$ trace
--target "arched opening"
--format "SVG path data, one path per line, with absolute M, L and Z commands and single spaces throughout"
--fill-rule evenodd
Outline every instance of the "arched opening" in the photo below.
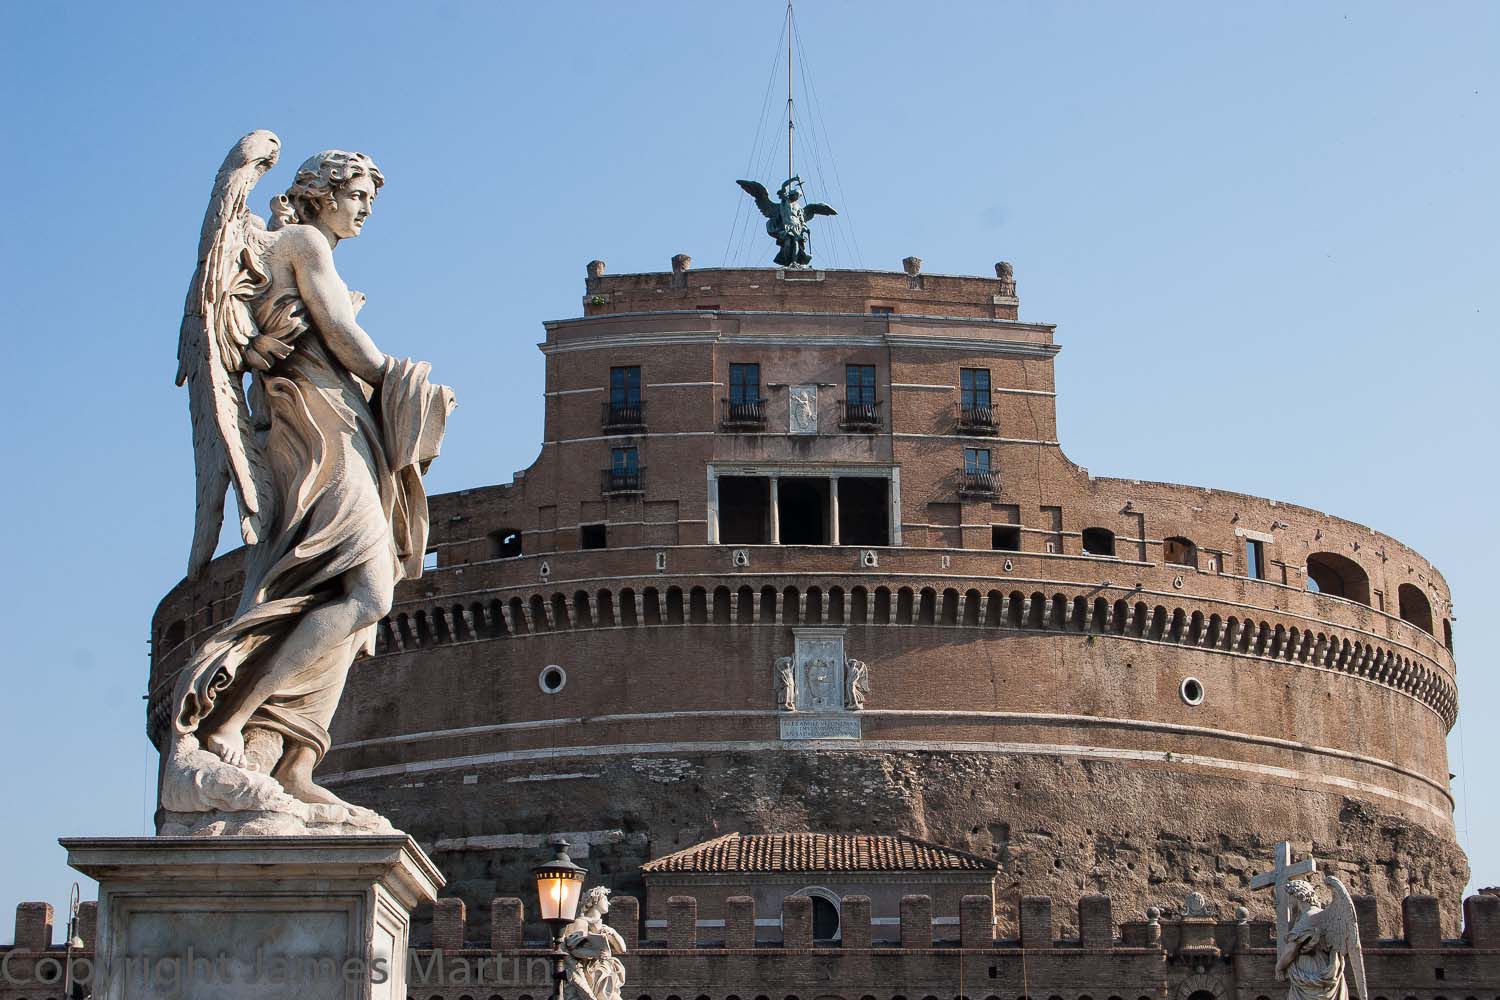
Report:
M 643 593 L 643 624 L 648 625 L 660 625 L 662 621 L 662 613 L 660 595 L 656 588 L 646 588 Z
M 492 531 L 488 535 L 490 558 L 510 558 L 517 557 L 523 554 L 523 535 L 520 529 L 506 527 Z
M 958 602 L 959 596 L 956 589 L 948 588 L 943 591 L 940 622 L 945 625 L 958 625 Z
M 867 624 L 869 620 L 869 595 L 867 589 L 861 586 L 857 586 L 851 589 L 850 624 Z
M 812 900 L 812 921 L 813 937 L 815 941 L 832 941 L 838 938 L 840 926 L 840 915 L 834 903 L 820 895 L 813 895 Z
M 186 634 L 186 626 L 184 621 L 179 619 L 170 624 L 165 631 L 162 642 L 162 652 L 171 650 L 184 641 Z
M 912 624 L 913 618 L 913 591 L 907 587 L 903 587 L 897 592 L 896 624 Z
M 540 595 L 533 595 L 530 600 L 529 605 L 531 613 L 531 623 L 534 630 L 538 632 L 551 630 L 552 626 L 548 621 L 546 600 Z
M 1188 537 L 1174 536 L 1163 540 L 1163 559 L 1165 563 L 1196 568 L 1198 564 L 1198 551 L 1196 545 Z
M 666 620 L 668 624 L 684 624 L 683 593 L 681 588 L 673 586 L 668 588 L 666 595 Z
M 1099 527 L 1092 527 L 1083 529 L 1082 536 L 1083 551 L 1088 554 L 1102 556 L 1115 556 L 1115 536 L 1113 532 L 1107 529 Z
M 805 624 L 821 624 L 823 620 L 823 605 L 822 592 L 819 587 L 814 586 L 807 589 L 805 607 Z
M 614 627 L 617 623 L 614 607 L 612 591 L 606 590 L 600 590 L 596 596 L 597 618 L 599 626 Z
M 1442 622 L 1443 636 L 1444 646 L 1452 653 L 1454 646 L 1452 623 L 1450 619 L 1445 618 Z
M 936 616 L 936 591 L 932 588 L 923 588 L 920 593 L 917 624 L 930 625 L 934 623 Z
M 731 594 L 727 587 L 720 586 L 715 589 L 713 597 L 713 608 L 712 619 L 715 624 L 730 624 L 732 615 L 731 608 Z
M 1433 619 L 1431 605 L 1426 595 L 1421 588 L 1409 583 L 1402 583 L 1398 589 L 1398 601 L 1399 617 L 1431 634 L 1433 633 Z
M 756 598 L 754 591 L 748 586 L 741 586 L 737 592 L 736 599 L 736 621 L 740 624 L 751 624 L 754 620 L 754 613 Z
M 1308 555 L 1306 566 L 1307 590 L 1314 592 L 1355 601 L 1366 605 L 1370 605 L 1370 589 L 1368 576 L 1363 568 L 1353 560 L 1337 553 L 1321 552 Z
M 702 587 L 695 587 L 690 590 L 689 621 L 695 624 L 705 624 L 708 620 L 707 593 L 706 589 Z

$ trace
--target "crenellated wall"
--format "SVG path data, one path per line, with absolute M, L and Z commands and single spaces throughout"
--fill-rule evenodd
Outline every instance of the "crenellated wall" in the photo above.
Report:
M 1109 896 L 1089 895 L 1062 909 L 1046 896 L 1017 896 L 1005 902 L 998 916 L 990 896 L 965 896 L 957 924 L 934 923 L 930 898 L 915 894 L 902 899 L 899 924 L 871 923 L 868 898 L 848 895 L 841 900 L 842 934 L 838 942 L 813 941 L 810 899 L 789 896 L 778 914 L 757 914 L 749 897 L 732 898 L 722 919 L 700 920 L 693 896 L 672 896 L 662 927 L 643 926 L 635 897 L 612 898 L 608 920 L 625 941 L 628 997 L 824 997 L 834 999 L 964 996 L 1016 1000 L 1032 997 L 1186 1000 L 1202 991 L 1215 1000 L 1282 997 L 1287 986 L 1274 978 L 1275 951 L 1269 922 L 1249 920 L 1243 910 L 1227 916 L 1149 913 L 1119 921 Z M 1483 893 L 1464 900 L 1462 935 L 1446 940 L 1440 933 L 1436 898 L 1411 896 L 1400 905 L 1400 934 L 1383 939 L 1373 932 L 1381 919 L 1375 899 L 1356 896 L 1371 1000 L 1491 1000 L 1500 995 L 1500 896 Z M 550 966 L 544 928 L 526 923 L 522 900 L 496 897 L 489 905 L 488 934 L 475 939 L 462 900 L 445 897 L 414 930 L 407 994 L 415 1000 L 475 1000 L 548 995 Z M 17 909 L 15 944 L 0 947 L 0 1000 L 45 997 L 62 992 L 46 982 L 69 956 L 91 962 L 95 940 L 92 903 L 85 903 L 79 928 L 84 948 L 69 953 L 52 941 L 46 903 L 22 903 Z

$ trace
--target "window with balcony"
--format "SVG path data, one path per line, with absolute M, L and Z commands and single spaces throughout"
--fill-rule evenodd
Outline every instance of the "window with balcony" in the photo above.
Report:
M 963 433 L 982 434 L 994 434 L 995 424 L 991 401 L 991 379 L 989 370 L 964 368 L 960 372 L 959 430 Z
M 846 389 L 842 407 L 841 426 L 845 429 L 874 429 L 879 427 L 879 404 L 876 398 L 876 370 L 874 365 L 846 365 Z
M 605 405 L 604 424 L 606 430 L 644 427 L 644 413 L 641 392 L 641 371 L 639 366 L 623 366 L 610 368 L 609 399 Z
M 991 451 L 987 448 L 965 447 L 964 452 L 964 463 L 961 476 L 960 493 L 992 495 L 995 491 L 995 481 L 991 466 Z
M 603 472 L 603 493 L 637 493 L 642 491 L 644 469 L 639 465 L 638 450 L 634 447 L 620 447 L 612 449 L 611 466 Z
M 724 401 L 724 409 L 721 422 L 726 428 L 763 428 L 766 421 L 765 400 L 761 397 L 760 365 L 756 363 L 730 363 L 729 368 L 729 395 Z

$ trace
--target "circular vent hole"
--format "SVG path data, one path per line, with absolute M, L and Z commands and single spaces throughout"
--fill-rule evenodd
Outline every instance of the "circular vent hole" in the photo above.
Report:
M 567 683 L 567 672 L 559 665 L 549 665 L 544 667 L 539 676 L 539 685 L 542 691 L 547 694 L 555 694 L 561 691 Z
M 1202 703 L 1204 699 L 1204 691 L 1202 683 L 1196 678 L 1188 677 L 1183 680 L 1180 686 L 1180 694 L 1184 702 L 1191 706 L 1196 706 Z

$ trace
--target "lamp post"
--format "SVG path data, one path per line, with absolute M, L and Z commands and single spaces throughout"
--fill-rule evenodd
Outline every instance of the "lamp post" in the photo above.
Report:
M 563 1000 L 564 991 L 566 954 L 562 946 L 564 928 L 575 919 L 586 871 L 572 862 L 567 853 L 568 842 L 560 837 L 553 841 L 557 851 L 555 859 L 533 868 L 533 875 L 536 881 L 540 906 L 540 918 L 549 926 L 552 936 L 552 955 L 554 967 L 554 1000 Z
M 64 997 L 68 1000 L 73 1000 L 75 993 L 75 986 L 73 980 L 73 971 L 74 953 L 84 949 L 85 945 L 78 934 L 78 919 L 81 906 L 80 886 L 75 881 L 70 889 L 69 912 L 66 931 L 64 981 Z

